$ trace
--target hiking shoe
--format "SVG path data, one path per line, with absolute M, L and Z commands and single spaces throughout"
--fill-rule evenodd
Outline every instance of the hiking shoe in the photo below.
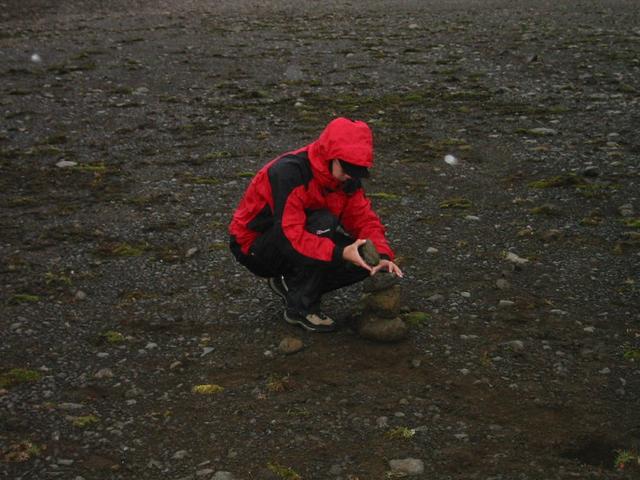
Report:
M 284 316 L 285 319 L 289 324 L 298 325 L 309 331 L 322 333 L 334 331 L 336 327 L 335 322 L 329 317 L 321 312 L 312 312 L 305 314 L 300 313 L 289 309 L 285 309 Z
M 286 305 L 286 301 L 288 288 L 284 280 L 284 276 L 279 276 L 275 277 L 268 278 L 268 285 L 273 292 L 277 295 L 282 298 Z

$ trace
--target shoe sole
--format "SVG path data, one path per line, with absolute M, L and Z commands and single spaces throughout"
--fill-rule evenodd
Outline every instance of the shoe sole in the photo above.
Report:
M 292 325 L 300 326 L 301 327 L 308 331 L 316 333 L 327 333 L 332 332 L 336 329 L 335 323 L 330 326 L 321 326 L 311 325 L 301 320 L 293 319 L 288 317 L 285 309 L 284 318 L 286 322 Z

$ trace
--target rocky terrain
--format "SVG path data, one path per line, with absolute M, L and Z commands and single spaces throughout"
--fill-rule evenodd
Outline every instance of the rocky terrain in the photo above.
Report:
M 1 0 L 0 13 L 0 477 L 10 479 L 313 479 L 372 480 L 401 477 L 439 479 L 628 479 L 640 476 L 640 137 L 640 15 L 635 1 L 564 1 L 498 0 L 334 2 L 165 2 Z M 403 316 L 409 336 L 399 343 L 380 343 L 357 336 L 350 321 L 363 288 L 359 285 L 325 298 L 324 308 L 342 324 L 333 335 L 308 334 L 283 322 L 280 302 L 265 285 L 235 263 L 227 249 L 227 223 L 253 172 L 276 154 L 312 142 L 329 120 L 340 115 L 367 120 L 374 130 L 377 166 L 365 186 L 407 273 L 401 283 Z

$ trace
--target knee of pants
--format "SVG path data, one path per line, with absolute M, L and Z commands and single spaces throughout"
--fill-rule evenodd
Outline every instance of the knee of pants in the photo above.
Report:
M 305 227 L 306 230 L 316 235 L 324 237 L 331 237 L 334 235 L 339 224 L 339 219 L 328 210 L 315 210 L 307 213 L 307 219 Z

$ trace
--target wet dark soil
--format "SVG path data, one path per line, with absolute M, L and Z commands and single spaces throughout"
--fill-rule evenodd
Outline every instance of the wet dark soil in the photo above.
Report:
M 423 479 L 637 478 L 640 449 L 640 221 L 639 160 L 640 24 L 636 1 L 535 2 L 531 1 L 373 2 L 179 2 L 3 1 L 0 13 L 0 477 L 16 479 L 237 478 L 372 479 L 397 478 L 388 461 L 413 457 L 424 463 Z M 308 334 L 283 322 L 280 302 L 265 285 L 234 262 L 227 249 L 226 224 L 253 172 L 277 154 L 311 142 L 335 115 L 368 120 L 374 132 L 377 164 L 365 186 L 403 265 L 403 312 L 411 330 L 406 341 L 389 345 L 362 340 L 347 323 L 362 289 L 357 286 L 325 298 L 324 306 L 342 325 L 334 335 Z M 306 348 L 290 356 L 279 352 L 278 345 L 286 335 L 301 338 Z

